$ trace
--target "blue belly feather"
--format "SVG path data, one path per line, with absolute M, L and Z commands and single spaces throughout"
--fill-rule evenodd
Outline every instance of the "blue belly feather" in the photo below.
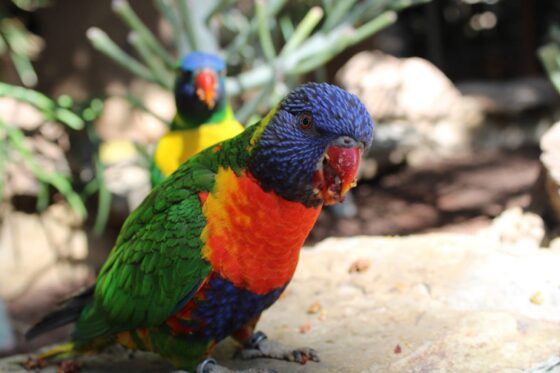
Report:
M 204 287 L 203 291 L 206 299 L 199 299 L 195 300 L 196 305 L 193 310 L 192 316 L 193 320 L 199 321 L 199 329 L 194 333 L 205 339 L 219 341 L 230 335 L 244 326 L 250 321 L 261 314 L 267 308 L 275 302 L 285 288 L 285 286 L 273 290 L 265 294 L 259 295 L 242 288 L 235 287 L 230 281 L 218 275 L 214 275 Z

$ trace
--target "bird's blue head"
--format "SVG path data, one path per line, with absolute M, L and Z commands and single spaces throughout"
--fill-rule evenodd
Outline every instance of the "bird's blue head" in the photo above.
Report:
M 366 108 L 357 97 L 333 85 L 322 83 L 308 83 L 297 88 L 287 95 L 281 102 L 261 123 L 257 128 L 254 136 L 255 146 L 249 161 L 249 170 L 265 190 L 271 190 L 286 199 L 300 202 L 309 207 L 341 202 L 350 188 L 355 185 L 360 158 L 364 148 L 370 147 L 373 137 L 373 122 Z
M 180 71 L 175 84 L 175 99 L 178 112 L 184 119 L 195 119 L 195 121 L 204 123 L 216 112 L 223 109 L 226 103 L 225 90 L 225 63 L 219 56 L 201 52 L 192 52 L 183 57 L 180 63 Z

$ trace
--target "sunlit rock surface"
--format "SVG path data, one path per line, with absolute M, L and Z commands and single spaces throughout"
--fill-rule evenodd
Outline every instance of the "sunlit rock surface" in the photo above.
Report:
M 501 245 L 485 236 L 449 235 L 426 235 L 401 238 L 360 237 L 348 239 L 329 239 L 309 250 L 303 251 L 296 276 L 284 295 L 263 317 L 259 327 L 272 338 L 293 346 L 312 346 L 320 352 L 322 362 L 303 365 L 264 359 L 245 362 L 230 359 L 236 346 L 229 340 L 217 347 L 214 355 L 222 364 L 232 368 L 269 367 L 284 372 L 509 372 L 544 371 L 558 363 L 560 354 L 560 287 L 560 250 L 526 249 L 521 246 Z M 132 360 L 126 353 L 112 353 L 85 360 L 83 372 L 169 372 L 170 367 L 153 356 L 137 353 Z M 0 363 L 0 371 L 19 371 L 12 363 L 26 357 L 13 357 Z
M 39 214 L 30 214 L 18 211 L 6 206 L 0 211 L 0 298 L 11 301 L 32 292 L 54 286 L 83 281 L 92 274 L 88 266 L 80 262 L 88 256 L 88 244 L 86 234 L 81 227 L 82 222 L 66 203 L 57 203 L 50 206 L 43 212 Z

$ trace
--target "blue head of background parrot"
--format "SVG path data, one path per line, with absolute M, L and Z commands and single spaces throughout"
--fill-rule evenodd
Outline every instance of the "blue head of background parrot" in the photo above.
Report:
M 227 100 L 225 94 L 225 63 L 220 57 L 208 53 L 200 52 L 192 52 L 183 57 L 179 67 L 180 71 L 175 83 L 175 99 L 178 112 L 181 119 L 193 122 L 203 123 L 208 122 L 211 116 L 226 109 Z

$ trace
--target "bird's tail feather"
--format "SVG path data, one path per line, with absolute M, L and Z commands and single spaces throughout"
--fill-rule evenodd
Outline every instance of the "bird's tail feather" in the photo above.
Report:
M 66 301 L 60 308 L 48 314 L 28 331 L 25 336 L 27 340 L 33 339 L 39 335 L 76 321 L 77 321 L 84 307 L 92 301 L 94 290 L 94 286 L 91 286 L 82 292 Z

